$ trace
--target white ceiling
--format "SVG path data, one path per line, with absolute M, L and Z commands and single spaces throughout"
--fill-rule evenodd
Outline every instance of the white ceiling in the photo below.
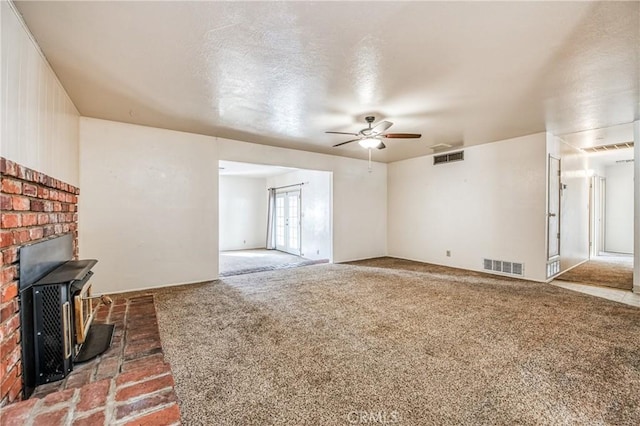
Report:
M 219 163 L 219 172 L 220 176 L 235 176 L 239 177 L 262 178 L 277 176 L 297 171 L 299 169 L 275 166 L 245 163 L 220 160 Z
M 622 163 L 633 162 L 634 158 L 634 147 L 619 147 L 611 147 L 608 149 L 595 152 L 587 151 L 587 156 L 589 161 L 590 167 L 604 167 L 613 166 Z M 586 146 L 611 145 L 632 141 L 632 139 L 625 138 L 621 140 L 615 140 L 614 135 L 616 134 L 609 134 L 604 136 L 604 139 L 608 139 L 614 141 L 609 144 L 602 144 L 596 143 Z
M 15 3 L 81 115 L 312 151 L 366 158 L 366 152 L 354 143 L 340 149 L 330 147 L 346 138 L 322 133 L 327 130 L 356 131 L 364 127 L 363 117 L 370 114 L 396 123 L 389 131 L 423 133 L 421 140 L 388 140 L 388 149 L 374 152 L 375 161 L 392 161 L 432 153 L 428 146 L 440 143 L 468 146 L 547 130 L 558 135 L 632 122 L 639 118 L 640 2 L 133 2 L 81 2 L 19 1 Z
M 609 145 L 630 142 L 634 142 L 633 127 L 633 123 L 629 123 L 620 125 L 577 132 L 560 136 L 565 142 L 578 148 L 585 148 L 604 145 Z
M 633 154 L 633 148 L 627 148 L 618 150 L 606 152 L 590 153 L 588 154 L 589 162 L 590 167 L 604 167 L 613 166 L 621 163 L 622 162 L 626 163 L 628 162 L 632 162 L 634 157 Z

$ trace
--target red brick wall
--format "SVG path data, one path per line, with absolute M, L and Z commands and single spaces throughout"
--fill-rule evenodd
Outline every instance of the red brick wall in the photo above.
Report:
M 0 407 L 22 398 L 20 327 L 18 292 L 19 270 L 19 248 L 25 244 L 49 238 L 56 235 L 72 232 L 74 236 L 74 257 L 78 256 L 77 231 L 77 198 L 80 190 L 73 186 L 0 157 L 0 256 L 1 260 L 0 273 Z

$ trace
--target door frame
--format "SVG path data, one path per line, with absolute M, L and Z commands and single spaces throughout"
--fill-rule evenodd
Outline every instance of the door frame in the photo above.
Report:
M 559 258 L 561 253 L 561 204 L 562 192 L 561 171 L 561 159 L 549 154 L 548 163 L 548 175 L 547 218 L 547 260 L 549 261 Z M 551 232 L 551 221 L 552 217 L 555 217 L 557 222 L 557 231 L 555 239 L 557 239 L 557 253 L 552 255 L 551 252 L 551 243 L 552 239 Z M 556 192 L 552 190 L 552 183 L 556 177 L 558 183 L 557 188 L 557 212 L 550 212 L 552 199 Z M 552 162 L 557 160 L 557 177 L 552 175 Z
M 600 221 L 597 232 L 598 232 L 599 240 L 596 250 L 597 250 L 596 255 L 606 251 L 606 186 L 606 177 L 599 177 L 599 208 Z

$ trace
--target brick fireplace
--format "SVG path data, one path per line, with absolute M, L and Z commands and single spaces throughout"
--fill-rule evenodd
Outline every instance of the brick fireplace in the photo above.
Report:
M 12 402 L 22 399 L 22 378 L 20 332 L 20 319 L 18 298 L 19 264 L 19 250 L 23 245 L 47 239 L 60 234 L 71 233 L 73 237 L 73 255 L 76 260 L 78 255 L 77 232 L 77 205 L 79 188 L 1 157 L 0 158 L 0 257 L 2 262 L 0 269 L 0 378 L 0 407 Z

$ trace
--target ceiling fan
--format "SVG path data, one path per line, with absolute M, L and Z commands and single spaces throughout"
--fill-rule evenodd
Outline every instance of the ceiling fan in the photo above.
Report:
M 387 138 L 391 139 L 400 138 L 420 138 L 422 134 L 410 133 L 383 133 L 393 125 L 393 123 L 388 121 L 381 121 L 372 127 L 372 123 L 376 120 L 374 116 L 368 116 L 364 118 L 368 124 L 368 127 L 363 129 L 356 133 L 328 131 L 324 133 L 334 134 L 338 134 L 356 136 L 357 138 L 333 145 L 333 147 L 337 147 L 354 142 L 358 142 L 361 147 L 369 149 L 369 150 L 373 148 L 382 149 L 386 148 L 386 146 L 381 139 Z

